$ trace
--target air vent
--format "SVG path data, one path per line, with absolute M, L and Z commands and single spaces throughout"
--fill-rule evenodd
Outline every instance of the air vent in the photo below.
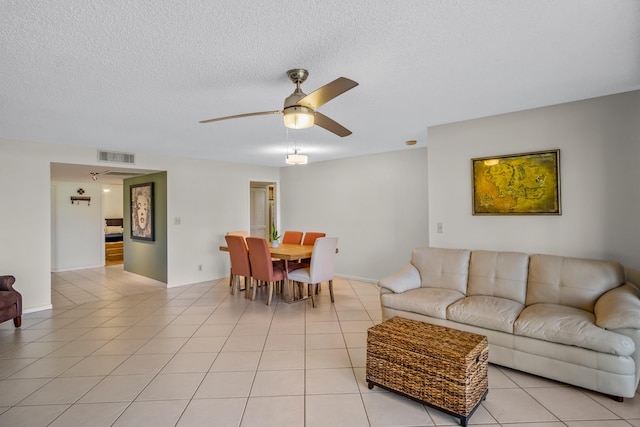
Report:
M 103 162 L 113 162 L 120 163 L 135 164 L 135 154 L 130 153 L 126 153 L 114 152 L 98 150 L 98 161 Z
M 143 173 L 135 172 L 127 172 L 111 171 L 107 171 L 109 172 L 105 172 L 101 175 L 116 176 L 138 176 L 143 175 Z

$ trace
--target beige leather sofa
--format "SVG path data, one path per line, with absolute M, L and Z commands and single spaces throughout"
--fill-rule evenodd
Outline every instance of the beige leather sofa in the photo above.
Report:
M 531 255 L 525 253 L 433 248 L 415 248 L 410 263 L 397 273 L 379 281 L 383 319 L 399 316 L 482 334 L 488 337 L 490 362 L 610 395 L 618 400 L 634 396 L 640 379 L 640 291 L 634 284 L 625 281 L 624 269 L 619 263 L 539 254 Z

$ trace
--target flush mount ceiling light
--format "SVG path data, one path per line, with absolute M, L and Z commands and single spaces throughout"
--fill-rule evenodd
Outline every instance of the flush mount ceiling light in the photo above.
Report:
M 288 154 L 286 157 L 285 162 L 288 164 L 292 165 L 296 165 L 307 164 L 308 162 L 308 156 L 302 154 L 298 154 L 296 149 L 293 154 Z

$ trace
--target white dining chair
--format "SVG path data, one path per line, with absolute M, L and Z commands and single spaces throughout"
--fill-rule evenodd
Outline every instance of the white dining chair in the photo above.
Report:
M 323 237 L 315 240 L 311 258 L 310 267 L 295 270 L 288 273 L 287 278 L 294 281 L 308 284 L 308 293 L 312 300 L 313 307 L 315 307 L 315 301 L 316 289 L 319 283 L 328 281 L 329 285 L 331 302 L 334 303 L 333 282 L 334 268 L 338 238 L 332 237 Z

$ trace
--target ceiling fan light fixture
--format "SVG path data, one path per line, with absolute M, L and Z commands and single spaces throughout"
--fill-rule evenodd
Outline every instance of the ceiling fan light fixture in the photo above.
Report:
M 304 129 L 312 127 L 314 124 L 314 111 L 306 107 L 302 106 L 295 105 L 290 107 L 285 108 L 283 112 L 284 116 L 284 123 L 287 128 L 298 129 Z

